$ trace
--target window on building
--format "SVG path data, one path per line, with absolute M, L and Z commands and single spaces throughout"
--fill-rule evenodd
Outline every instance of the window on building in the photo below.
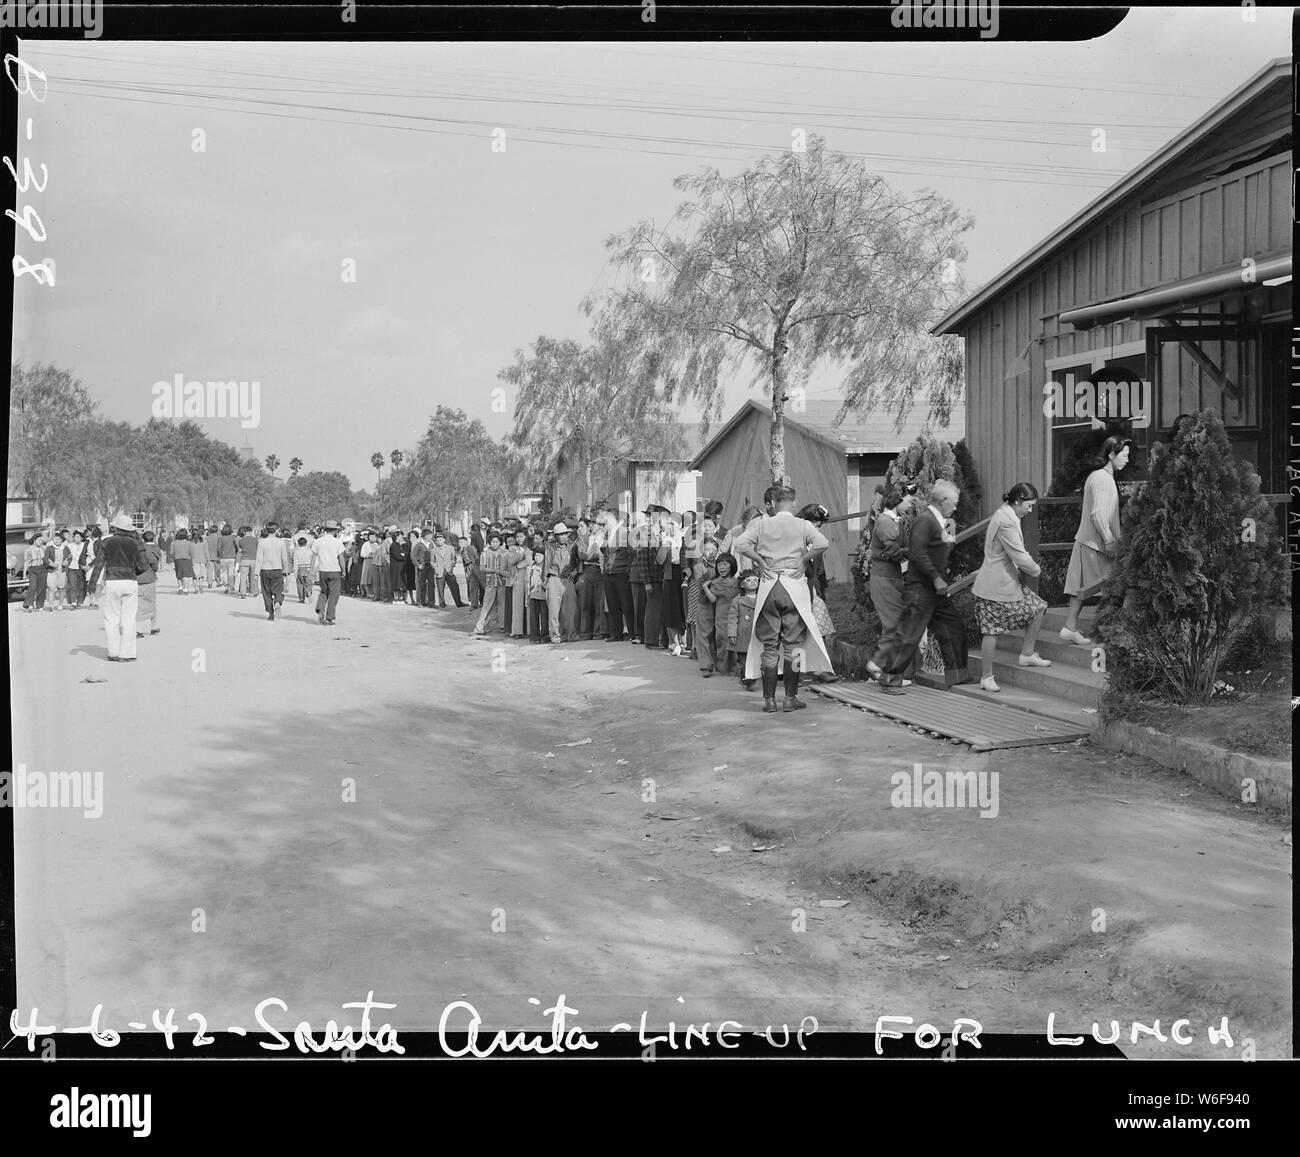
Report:
M 141 530 L 145 529 L 147 518 L 145 512 L 136 512 L 131 515 L 132 524 L 136 530 Z

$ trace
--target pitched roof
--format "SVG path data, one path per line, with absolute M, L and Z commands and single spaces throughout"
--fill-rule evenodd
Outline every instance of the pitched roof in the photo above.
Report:
M 1073 240 L 1105 214 L 1183 159 L 1211 134 L 1218 130 L 1274 84 L 1290 82 L 1292 65 L 1288 58 L 1275 58 L 1186 129 L 1113 185 L 967 299 L 946 314 L 929 332 L 939 335 L 955 332 L 967 319 L 1014 282 L 1029 274 L 1034 267 Z
M 927 405 L 918 398 L 900 429 L 894 412 L 874 411 L 866 415 L 849 413 L 840 425 L 835 422 L 841 406 L 840 400 L 819 400 L 807 399 L 798 413 L 785 410 L 785 422 L 798 427 L 813 437 L 843 454 L 898 453 L 913 441 L 927 426 Z M 759 412 L 770 422 L 773 410 L 750 398 L 709 440 L 689 463 L 688 469 L 698 469 L 700 462 L 725 440 L 732 430 L 751 412 Z M 955 403 L 948 425 L 931 428 L 930 432 L 942 440 L 956 442 L 965 436 L 965 414 L 964 401 Z

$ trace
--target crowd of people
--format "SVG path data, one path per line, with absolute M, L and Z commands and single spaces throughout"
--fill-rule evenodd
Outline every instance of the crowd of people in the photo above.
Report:
M 291 582 L 301 604 L 313 598 L 319 623 L 333 626 L 340 597 L 423 608 L 469 610 L 474 638 L 497 634 L 534 643 L 585 641 L 624 643 L 697 661 L 701 676 L 732 675 L 749 691 L 761 681 L 765 711 L 776 711 L 776 679 L 784 678 L 787 712 L 805 706 L 796 693 L 802 673 L 824 682 L 836 680 L 828 643 L 835 629 L 825 602 L 826 508 L 816 503 L 794 513 L 794 489 L 775 485 L 730 528 L 717 501 L 678 516 L 656 503 L 632 514 L 610 510 L 543 528 L 482 518 L 463 537 L 437 527 L 368 526 L 346 531 L 335 519 L 310 527 L 208 525 L 167 532 L 137 531 L 126 516 L 115 517 L 106 536 L 98 525 L 39 533 L 25 550 L 26 612 L 102 608 L 111 661 L 134 661 L 138 624 L 158 635 L 157 578 L 163 567 L 174 566 L 179 596 L 218 591 L 243 599 L 260 595 L 269 621 L 277 620 Z M 965 620 L 949 596 L 948 563 L 956 538 L 957 486 L 942 479 L 931 486 L 924 509 L 915 485 L 889 491 L 864 543 L 871 601 L 881 621 L 881 641 L 865 668 L 884 693 L 899 694 L 912 682 L 920 642 L 928 631 L 938 644 L 948 683 L 968 682 Z M 1025 548 L 1020 525 L 1039 497 L 1032 483 L 1018 482 L 988 521 L 983 562 L 972 588 L 981 643 L 981 689 L 1000 691 L 993 673 L 998 635 L 1023 631 L 1019 666 L 1051 667 L 1034 649 L 1047 604 L 1029 585 L 1041 569 Z M 1085 647 L 1093 643 L 1077 629 L 1080 607 L 1114 565 L 1120 532 L 1115 474 L 1128 462 L 1132 441 L 1117 435 L 1107 439 L 1087 483 L 1065 589 L 1071 600 L 1061 640 Z
M 166 567 L 174 567 L 178 596 L 215 592 L 243 599 L 261 596 L 268 621 L 275 621 L 288 595 L 311 601 L 322 625 L 334 625 L 339 597 L 433 609 L 458 608 L 469 612 L 474 637 L 496 635 L 552 645 L 575 641 L 622 643 L 696 661 L 701 676 L 730 675 L 751 691 L 763 681 L 765 709 L 776 710 L 767 675 L 795 671 L 806 660 L 791 611 L 815 630 L 820 661 L 807 669 L 822 681 L 836 679 L 823 642 L 834 630 L 824 600 L 827 581 L 822 555 L 828 543 L 818 529 L 828 518 L 827 508 L 815 504 L 793 515 L 793 491 L 772 487 L 762 508 L 747 507 L 734 527 L 724 524 L 721 502 L 677 516 L 656 503 L 634 514 L 611 511 L 535 529 L 516 520 L 474 522 L 463 537 L 436 527 L 367 526 L 345 532 L 336 520 L 289 529 L 272 522 L 259 529 L 223 523 L 161 532 L 137 531 L 124 515 L 114 519 L 106 536 L 98 526 L 39 534 L 27 550 L 25 611 L 97 608 L 103 611 L 111 661 L 134 661 L 139 622 L 158 634 L 157 578 Z M 768 625 L 763 612 L 771 584 L 798 592 L 794 601 L 778 591 L 782 610 Z M 787 674 L 787 711 L 803 707 Z

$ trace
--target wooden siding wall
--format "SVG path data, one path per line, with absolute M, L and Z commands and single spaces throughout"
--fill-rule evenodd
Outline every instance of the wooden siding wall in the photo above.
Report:
M 964 323 L 967 359 L 967 436 L 983 486 L 983 514 L 990 514 L 1000 494 L 1016 481 L 1031 481 L 1044 493 L 1052 474 L 1050 423 L 1043 413 L 1043 384 L 1051 379 L 1046 361 L 1076 355 L 1085 364 L 1126 343 L 1140 342 L 1151 322 L 1124 321 L 1080 332 L 1056 319 L 1059 312 L 1151 289 L 1177 280 L 1234 267 L 1245 257 L 1261 258 L 1287 251 L 1291 243 L 1290 154 L 1280 154 L 1148 204 L 1132 203 L 1108 217 L 1066 250 L 1012 285 Z M 1231 426 L 1268 422 L 1259 412 L 1260 342 L 1204 343 L 1205 352 L 1243 388 L 1246 408 L 1216 388 L 1179 344 L 1163 348 L 1163 387 L 1155 420 L 1162 427 L 1178 414 L 1215 404 Z M 1291 286 L 1287 285 L 1265 292 L 1268 310 L 1289 307 Z M 1031 370 L 1006 379 L 1009 366 L 1035 336 L 1027 357 Z M 1218 302 L 1198 312 L 1208 315 L 1226 308 Z
M 701 471 L 697 493 L 702 500 L 720 500 L 724 506 L 723 522 L 730 528 L 738 523 L 747 500 L 761 507 L 763 493 L 771 483 L 769 446 L 770 422 L 766 416 L 752 410 L 727 438 L 698 464 Z M 787 423 L 785 429 L 786 468 L 797 493 L 797 507 L 817 501 L 827 508 L 832 517 L 847 514 L 847 471 L 845 454 Z M 857 535 L 850 532 L 845 522 L 839 522 L 825 528 L 830 545 L 824 560 L 831 581 L 849 581 L 849 553 L 857 547 Z

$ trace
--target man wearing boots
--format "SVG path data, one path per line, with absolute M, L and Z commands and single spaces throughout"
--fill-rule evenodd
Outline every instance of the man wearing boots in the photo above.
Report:
M 830 546 L 827 538 L 811 523 L 794 515 L 795 490 L 779 484 L 767 490 L 764 501 L 773 513 L 755 518 L 733 543 L 733 554 L 750 559 L 756 566 L 761 585 L 755 598 L 758 610 L 746 659 L 746 678 L 761 675 L 765 713 L 777 711 L 775 695 L 778 662 L 784 663 L 785 713 L 807 706 L 797 697 L 801 671 L 829 671 L 833 669 L 814 619 L 809 588 L 805 578 L 805 564 L 819 557 Z

